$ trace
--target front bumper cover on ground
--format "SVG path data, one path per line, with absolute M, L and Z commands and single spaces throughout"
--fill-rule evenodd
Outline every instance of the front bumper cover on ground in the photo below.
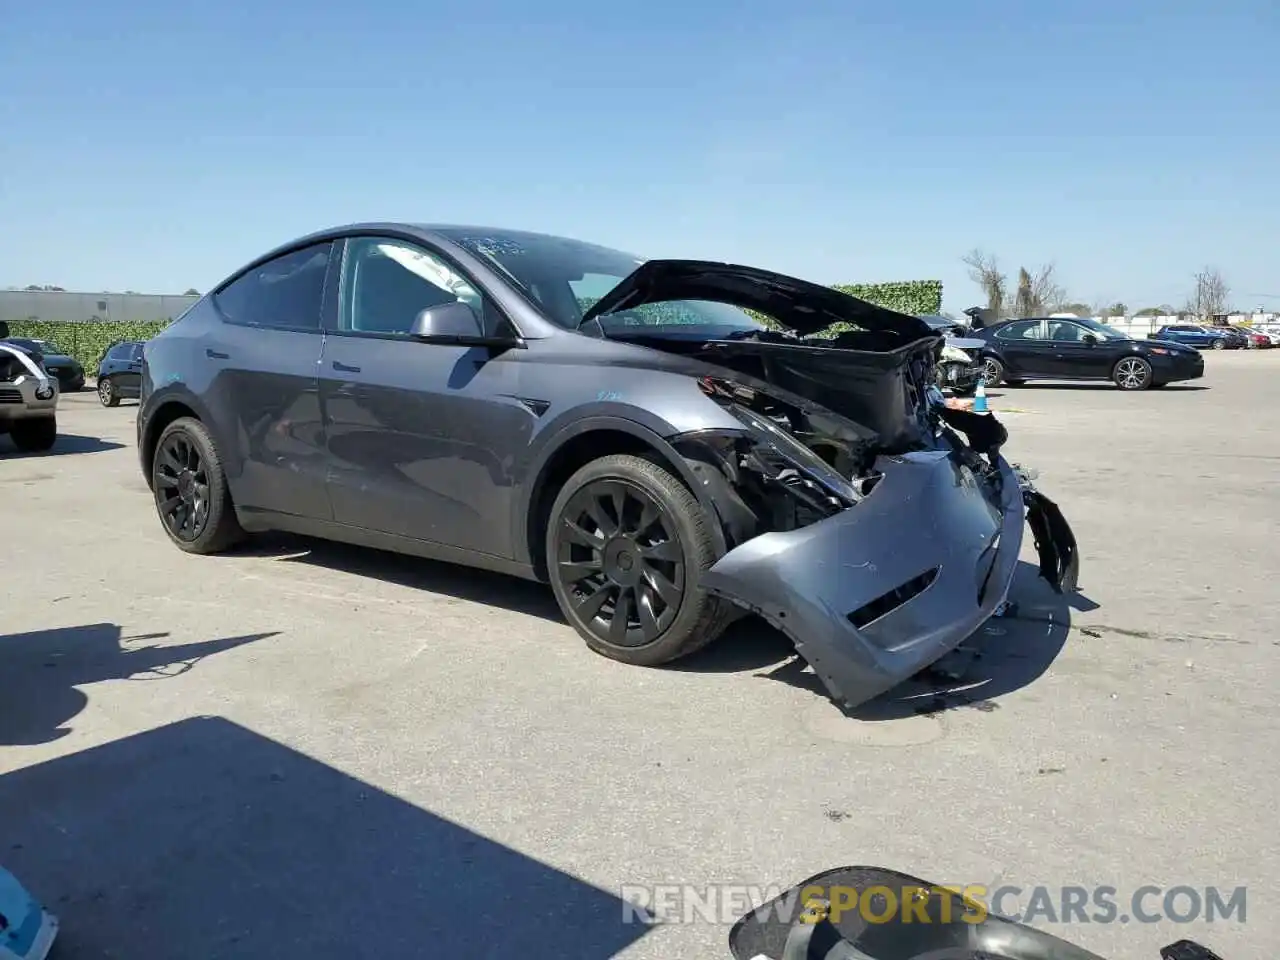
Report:
M 706 589 L 756 613 L 788 636 L 839 705 L 850 710 L 882 693 L 938 660 L 963 642 L 1004 605 L 1018 562 L 1025 522 L 1030 522 L 1039 552 L 1042 573 L 1058 591 L 1074 590 L 1079 566 L 1074 536 L 1058 508 L 999 456 L 992 477 L 981 477 L 948 451 L 936 450 L 880 458 L 876 466 L 883 477 L 865 501 L 834 516 L 794 531 L 763 533 L 728 552 L 703 575 Z

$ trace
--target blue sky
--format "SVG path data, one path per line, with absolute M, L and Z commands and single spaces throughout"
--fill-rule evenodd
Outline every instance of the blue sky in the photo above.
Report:
M 1122 299 L 1132 307 L 1184 301 L 1195 270 L 1209 263 L 1223 270 L 1239 307 L 1280 306 L 1280 6 L 1275 0 L 1014 2 L 818 0 L 797 4 L 692 0 L 624 4 L 562 0 L 449 3 L 399 0 L 182 3 L 175 0 L 46 0 L 6 5 L 0 34 L 0 286 L 49 282 L 73 289 L 170 292 L 207 287 L 262 250 L 313 228 L 363 219 L 437 220 L 537 229 L 590 239 L 649 256 L 690 256 L 752 263 L 824 282 L 941 278 L 948 310 L 960 310 L 980 299 L 959 258 L 977 245 L 1011 268 L 1053 261 L 1068 290 L 1081 300 Z

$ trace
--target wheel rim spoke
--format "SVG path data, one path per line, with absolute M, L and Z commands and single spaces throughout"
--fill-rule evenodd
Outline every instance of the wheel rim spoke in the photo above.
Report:
M 599 532 L 604 537 L 612 537 L 617 531 L 617 526 L 608 516 L 600 499 L 595 496 L 590 496 L 586 506 L 587 513 Z
M 625 645 L 634 597 L 634 590 L 628 586 L 620 590 L 616 599 L 612 619 L 609 626 L 609 639 L 616 645 Z
M 566 538 L 571 542 L 598 551 L 603 550 L 605 543 L 604 537 L 598 534 L 587 531 L 575 521 L 565 518 L 562 525 L 562 537 Z
M 653 597 L 649 590 L 641 591 L 637 599 L 637 612 L 642 636 L 646 642 L 650 642 L 658 638 L 664 629 L 659 623 L 659 619 L 654 610 Z
M 666 605 L 675 607 L 682 597 L 682 591 L 661 572 L 646 564 L 643 575 L 645 581 Z
M 596 587 L 592 592 L 579 599 L 574 610 L 585 620 L 592 620 L 599 614 L 602 607 L 616 588 L 612 584 L 606 583 Z
M 682 558 L 682 553 L 679 545 L 671 540 L 666 540 L 645 546 L 641 549 L 641 555 L 645 560 L 678 563 Z
M 598 558 L 593 558 L 588 560 L 576 561 L 560 561 L 559 568 L 562 579 L 566 582 L 577 583 L 592 576 L 600 575 L 603 571 L 602 561 Z

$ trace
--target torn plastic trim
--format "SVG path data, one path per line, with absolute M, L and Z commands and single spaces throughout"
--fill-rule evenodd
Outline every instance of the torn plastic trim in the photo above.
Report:
M 981 477 L 946 451 L 925 451 L 912 455 L 886 458 L 876 494 L 859 507 L 795 531 L 764 533 L 729 551 L 702 575 L 703 588 L 756 614 L 787 635 L 838 704 L 848 711 L 884 692 L 943 657 L 979 629 L 1006 600 L 1017 566 L 1025 518 L 1021 489 L 1007 461 L 997 460 L 997 478 Z M 935 567 L 940 571 L 911 599 L 858 630 L 846 615 Z

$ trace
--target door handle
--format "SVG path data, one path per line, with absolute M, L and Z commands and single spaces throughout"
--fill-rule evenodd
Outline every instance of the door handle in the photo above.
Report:
M 217 351 L 210 348 L 206 348 L 206 355 L 208 359 L 225 360 L 229 360 L 230 358 L 229 354 Z
M 361 373 L 361 368 L 357 366 L 349 366 L 335 360 L 332 364 L 334 370 L 337 371 L 351 373 Z

